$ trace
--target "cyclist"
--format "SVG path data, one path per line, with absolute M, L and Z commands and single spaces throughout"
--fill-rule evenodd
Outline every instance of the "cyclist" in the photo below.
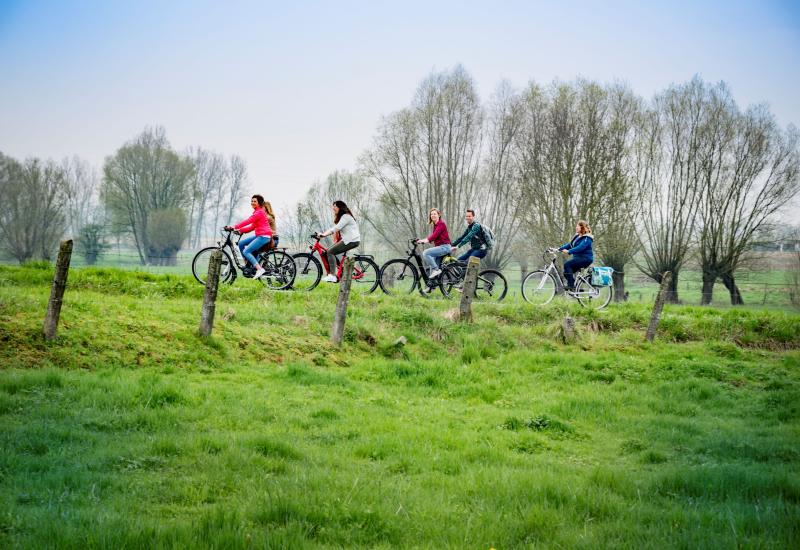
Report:
M 277 248 L 279 240 L 279 237 L 277 231 L 276 220 L 273 208 L 269 201 L 264 201 L 264 210 L 267 215 L 268 220 L 272 234 L 272 243 L 271 248 Z
M 253 212 L 251 216 L 239 223 L 233 226 L 224 226 L 228 230 L 235 230 L 243 234 L 254 230 L 254 236 L 240 240 L 238 244 L 240 250 L 243 256 L 256 270 L 254 277 L 257 279 L 264 275 L 265 271 L 256 259 L 253 253 L 269 243 L 272 237 L 272 233 L 264 207 L 265 202 L 262 195 L 256 194 L 251 197 L 251 205 L 253 208 Z
M 489 252 L 489 246 L 483 230 L 479 222 L 475 218 L 475 211 L 472 209 L 467 209 L 465 213 L 465 219 L 467 226 L 463 234 L 452 243 L 451 250 L 454 253 L 458 247 L 469 242 L 471 247 L 467 252 L 458 257 L 458 261 L 467 261 L 470 257 L 474 256 L 480 259 L 484 258 Z
M 433 226 L 431 234 L 427 237 L 416 241 L 419 244 L 432 243 L 434 246 L 425 250 L 422 255 L 427 268 L 429 278 L 434 278 L 441 274 L 440 264 L 441 258 L 447 255 L 451 252 L 451 243 L 446 224 L 441 215 L 440 209 L 432 208 L 429 212 L 429 224 Z
M 564 275 L 567 280 L 567 292 L 574 292 L 574 272 L 578 270 L 589 266 L 593 261 L 593 237 L 591 229 L 588 223 L 584 220 L 579 220 L 576 225 L 576 233 L 569 243 L 563 245 L 557 249 L 574 257 L 564 263 Z
M 333 203 L 332 208 L 334 216 L 334 225 L 330 228 L 323 232 L 318 234 L 319 237 L 323 237 L 333 234 L 335 231 L 340 233 L 341 239 L 337 242 L 327 251 L 328 267 L 328 275 L 321 280 L 333 283 L 339 282 L 336 275 L 338 263 L 337 265 L 336 255 L 344 253 L 359 246 L 361 238 L 358 225 L 352 213 L 344 201 L 338 200 Z

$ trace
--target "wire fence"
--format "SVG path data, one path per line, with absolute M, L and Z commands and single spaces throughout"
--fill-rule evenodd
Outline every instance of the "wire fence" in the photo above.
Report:
M 736 273 L 736 283 L 745 306 L 768 308 L 789 309 L 800 308 L 800 276 L 787 266 L 777 263 L 777 270 L 766 264 L 764 270 L 742 270 Z M 182 250 L 171 256 L 148 257 L 148 263 L 144 263 L 135 249 L 119 247 L 103 253 L 91 267 L 104 268 L 114 268 L 158 274 L 192 275 L 192 261 L 197 250 Z M 676 292 L 670 292 L 667 299 L 689 305 L 703 305 L 703 284 L 698 270 L 684 269 L 680 274 Z M 638 303 L 652 303 L 658 293 L 659 284 L 638 271 L 633 271 L 625 276 L 625 297 L 627 301 Z M 508 282 L 508 299 L 521 299 L 521 281 L 530 270 L 524 270 L 516 263 L 501 269 Z M 709 305 L 716 307 L 731 307 L 730 291 L 720 282 L 716 282 Z M 374 258 L 379 267 L 389 259 L 406 256 L 387 251 L 375 251 Z M 72 268 L 90 267 L 85 257 L 76 253 L 72 259 Z M 308 247 L 299 248 L 295 246 L 287 249 L 287 253 L 308 252 Z M 0 259 L 0 264 L 17 265 L 16 261 L 9 259 Z

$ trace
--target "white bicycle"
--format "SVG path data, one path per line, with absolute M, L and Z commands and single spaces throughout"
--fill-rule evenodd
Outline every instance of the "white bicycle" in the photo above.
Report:
M 529 303 L 537 305 L 545 305 L 551 302 L 557 293 L 558 289 L 566 286 L 561 277 L 555 261 L 559 250 L 555 248 L 548 248 L 542 257 L 547 261 L 548 254 L 551 258 L 544 268 L 531 272 L 523 279 L 521 291 L 524 299 Z M 564 291 L 565 296 L 577 299 L 581 305 L 594 309 L 602 309 L 610 303 L 613 297 L 613 287 L 609 285 L 594 285 L 585 268 L 575 273 L 575 288 L 574 292 Z

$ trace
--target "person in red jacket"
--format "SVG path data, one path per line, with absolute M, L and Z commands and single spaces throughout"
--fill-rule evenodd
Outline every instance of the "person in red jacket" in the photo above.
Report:
M 256 268 L 255 278 L 259 278 L 266 272 L 258 262 L 253 253 L 258 250 L 270 242 L 272 236 L 272 232 L 267 215 L 264 209 L 264 205 L 265 201 L 263 196 L 257 194 L 252 196 L 251 201 L 253 212 L 251 216 L 239 223 L 233 226 L 226 226 L 225 229 L 231 230 L 235 230 L 243 234 L 254 230 L 254 236 L 242 239 L 238 243 L 239 248 L 244 258 L 252 265 Z
M 433 226 L 431 234 L 427 237 L 417 241 L 419 244 L 430 243 L 434 246 L 425 250 L 422 255 L 431 279 L 441 274 L 441 269 L 439 269 L 439 260 L 451 252 L 451 242 L 445 222 L 442 218 L 441 213 L 438 208 L 432 208 L 429 212 L 429 224 Z

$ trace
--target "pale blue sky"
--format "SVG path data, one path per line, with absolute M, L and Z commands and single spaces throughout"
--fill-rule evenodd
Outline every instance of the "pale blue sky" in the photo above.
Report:
M 709 81 L 726 80 L 740 104 L 767 101 L 782 125 L 800 122 L 800 6 L 786 1 L 640 2 L 625 1 L 567 2 L 459 1 L 347 2 L 257 2 L 147 1 L 49 2 L 0 0 L 0 151 L 18 157 L 35 156 L 55 158 L 78 154 L 96 165 L 148 125 L 162 124 L 176 149 L 197 145 L 227 154 L 238 153 L 248 161 L 253 185 L 280 207 L 288 207 L 314 181 L 339 168 L 353 168 L 358 155 L 369 145 L 380 116 L 408 105 L 420 80 L 432 71 L 462 64 L 474 77 L 482 97 L 487 98 L 502 78 L 520 87 L 532 79 L 541 82 L 580 76 L 605 81 L 622 80 L 646 98 L 673 82 L 685 81 L 697 73 Z

